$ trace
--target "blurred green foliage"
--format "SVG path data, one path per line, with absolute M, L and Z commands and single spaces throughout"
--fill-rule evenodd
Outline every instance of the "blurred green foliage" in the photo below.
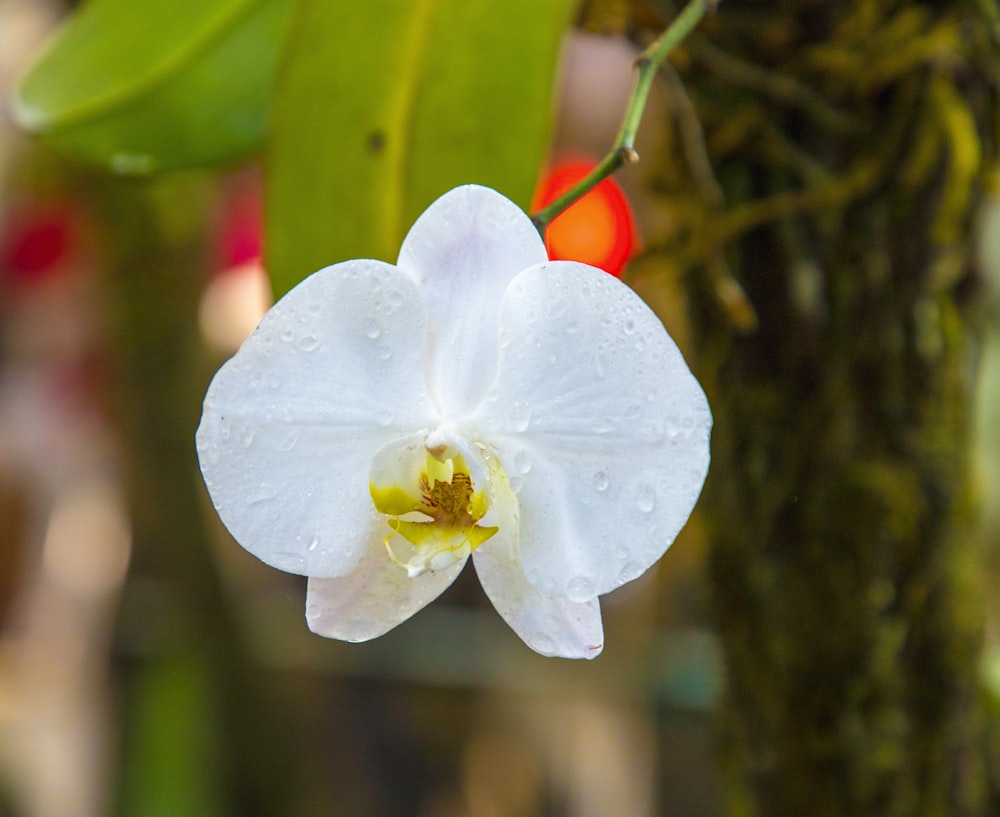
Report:
M 268 162 L 267 239 L 268 267 L 278 295 L 316 269 L 343 258 L 370 257 L 393 260 L 406 229 L 437 196 L 460 184 L 475 182 L 495 187 L 526 209 L 544 157 L 551 121 L 550 94 L 562 35 L 570 21 L 574 0 L 504 0 L 385 0 L 365 5 L 302 0 L 278 83 Z
M 577 0 L 512 0 L 499 4 L 485 0 L 379 0 L 363 3 L 320 0 L 156 0 L 138 5 L 122 0 L 91 0 L 69 19 L 21 81 L 14 108 L 18 121 L 59 152 L 123 175 L 141 176 L 235 162 L 268 143 L 268 267 L 277 295 L 322 266 L 347 257 L 394 258 L 406 226 L 437 196 L 459 184 L 473 182 L 494 186 L 526 208 L 546 151 L 552 113 L 550 99 L 561 39 L 572 17 Z
M 123 175 L 139 175 L 232 162 L 260 146 L 264 133 L 274 72 L 293 6 L 288 0 L 160 0 L 137 5 L 126 0 L 92 0 L 70 17 L 20 83 L 13 110 L 18 121 L 59 152 Z

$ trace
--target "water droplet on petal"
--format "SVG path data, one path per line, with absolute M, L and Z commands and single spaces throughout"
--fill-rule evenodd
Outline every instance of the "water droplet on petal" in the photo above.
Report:
M 250 447 L 254 441 L 255 435 L 254 428 L 247 427 L 242 430 L 240 437 L 240 442 L 245 447 Z
M 545 655 L 555 653 L 556 647 L 554 640 L 549 636 L 543 633 L 536 633 L 531 640 L 534 649 L 541 654 Z
M 379 425 L 384 427 L 389 425 L 393 422 L 394 418 L 393 412 L 387 409 L 381 409 L 376 412 L 375 417 L 376 421 Z
M 307 546 L 308 551 L 315 552 L 319 546 L 320 542 L 320 538 L 317 536 L 313 536 L 310 540 Z
M 565 331 L 568 334 L 576 334 L 579 330 L 579 325 L 575 322 L 571 322 L 566 326 Z
M 381 360 L 387 360 L 391 358 L 393 353 L 391 348 L 383 344 L 379 346 L 376 350 L 376 357 Z
M 379 337 L 381 333 L 378 323 L 373 319 L 369 318 L 365 324 L 365 333 L 368 338 L 375 339 Z
M 250 506 L 268 502 L 274 499 L 278 494 L 272 489 L 265 487 L 261 487 L 255 492 L 247 496 L 245 505 Z M 283 554 L 286 556 L 289 554 Z
M 595 596 L 593 585 L 590 580 L 583 576 L 577 576 L 570 579 L 566 586 L 566 596 L 570 601 L 580 603 L 588 601 Z
M 387 303 L 394 309 L 399 308 L 404 303 L 404 296 L 397 290 L 391 290 L 387 296 Z
M 563 298 L 554 298 L 545 304 L 545 316 L 550 320 L 554 320 L 562 317 L 566 312 L 568 308 L 567 301 Z
M 294 331 L 290 329 L 286 329 L 281 333 L 280 338 L 281 340 L 287 343 L 292 341 L 295 336 Z
M 597 471 L 592 478 L 592 482 L 595 489 L 599 492 L 603 492 L 607 490 L 610 484 L 610 480 L 606 472 L 602 471 Z
M 620 570 L 616 580 L 619 586 L 620 585 L 624 584 L 638 577 L 643 572 L 640 566 L 637 563 L 629 561 Z
M 306 609 L 306 615 L 307 619 L 311 620 L 315 620 L 321 617 L 322 612 L 320 606 L 315 604 L 309 604 Z
M 519 493 L 523 486 L 523 479 L 518 476 L 512 476 L 509 480 L 509 484 L 512 492 L 515 494 Z
M 522 450 L 516 453 L 514 460 L 515 468 L 522 474 L 526 474 L 531 471 L 532 465 L 529 456 L 526 451 Z
M 641 487 L 638 496 L 637 504 L 640 510 L 645 513 L 651 512 L 655 508 L 656 496 L 653 486 L 647 484 Z
M 634 319 L 627 319 L 624 324 L 624 329 L 625 333 L 630 335 L 634 334 L 636 327 Z
M 519 432 L 523 432 L 527 430 L 531 421 L 531 411 L 530 406 L 522 402 L 515 402 L 510 411 L 508 419 L 514 431 Z
M 297 343 L 298 348 L 302 351 L 309 352 L 318 348 L 320 342 L 315 336 L 309 335 L 305 335 Z

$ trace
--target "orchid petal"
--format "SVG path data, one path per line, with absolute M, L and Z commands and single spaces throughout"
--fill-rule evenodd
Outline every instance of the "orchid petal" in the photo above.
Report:
M 582 603 L 543 594 L 526 580 L 519 555 L 519 544 L 521 533 L 519 502 L 510 485 L 507 475 L 491 448 L 485 452 L 484 461 L 488 469 L 487 488 L 490 508 L 489 519 L 497 528 L 496 536 L 485 542 L 473 553 L 473 559 L 481 585 L 500 615 L 526 644 L 542 655 L 570 658 L 595 658 L 603 648 L 603 632 L 599 603 L 595 598 Z
M 373 452 L 391 440 L 438 422 L 423 381 L 421 351 L 426 326 L 419 292 L 412 279 L 387 263 L 361 260 L 337 264 L 312 275 L 287 294 L 269 312 L 233 358 L 220 369 L 209 388 L 196 440 L 204 480 L 221 519 L 240 544 L 267 564 L 291 573 L 330 577 L 352 573 L 364 556 L 364 547 L 383 518 L 375 511 L 369 493 L 369 469 Z
M 306 617 L 309 628 L 321 636 L 354 642 L 370 640 L 383 634 L 409 618 L 440 595 L 456 578 L 464 566 L 464 560 L 445 569 L 426 573 L 414 578 L 389 559 L 381 541 L 367 550 L 367 556 L 351 574 L 335 578 L 309 578 L 306 603 Z
M 483 399 L 496 374 L 498 355 L 498 306 L 507 285 L 521 270 L 547 260 L 544 244 L 528 217 L 514 204 L 492 189 L 471 185 L 454 189 L 434 202 L 414 224 L 403 243 L 397 265 L 413 276 L 423 291 L 428 316 L 425 369 L 432 396 L 442 416 L 460 417 L 468 413 Z
M 628 287 L 600 270 L 573 262 L 554 262 L 527 269 L 511 282 L 503 299 L 500 322 L 501 354 L 498 378 L 486 401 L 467 421 L 469 434 L 490 434 L 520 501 L 521 525 L 519 555 L 528 581 L 545 594 L 583 603 L 641 575 L 662 555 L 685 523 L 698 496 L 708 467 L 711 417 L 704 394 L 659 320 Z
M 473 559 L 481 585 L 497 611 L 506 622 L 527 645 L 542 655 L 569 658 L 595 658 L 603 649 L 603 631 L 599 602 L 596 598 L 580 603 L 561 597 L 547 596 L 528 583 L 515 553 L 504 536 L 499 535 L 475 551 Z

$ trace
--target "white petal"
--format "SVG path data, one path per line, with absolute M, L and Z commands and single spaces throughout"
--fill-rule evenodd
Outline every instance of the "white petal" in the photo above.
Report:
M 531 648 L 542 655 L 569 658 L 595 658 L 603 649 L 603 631 L 599 602 L 596 598 L 582 603 L 573 602 L 565 598 L 547 596 L 528 584 L 508 539 L 499 534 L 475 551 L 473 558 L 477 573 L 484 590 L 498 612 L 521 639 Z
M 519 496 L 521 519 L 520 556 L 528 581 L 544 593 L 582 603 L 637 577 L 658 559 L 683 527 L 698 497 L 708 468 L 711 419 L 706 397 L 658 319 L 628 287 L 604 272 L 575 262 L 555 262 L 524 271 L 508 287 L 501 310 L 502 351 L 498 379 L 489 398 L 467 422 L 469 435 L 489 435 Z
M 390 265 L 373 261 L 351 261 L 320 270 L 291 291 L 267 313 L 256 331 L 217 373 L 206 396 L 196 443 L 205 483 L 222 520 L 240 544 L 263 561 L 285 571 L 313 576 L 337 576 L 349 573 L 359 564 L 372 531 L 383 520 L 375 511 L 369 493 L 369 467 L 375 451 L 386 442 L 437 422 L 433 406 L 425 393 L 420 351 L 426 324 L 419 292 L 411 278 Z
M 516 205 L 490 188 L 471 185 L 454 189 L 434 202 L 413 225 L 401 248 L 398 265 L 413 276 L 422 288 L 427 306 L 430 331 L 427 337 L 427 376 L 433 398 L 443 417 L 462 417 L 482 400 L 495 376 L 498 354 L 498 309 L 502 294 L 512 278 L 525 268 L 545 261 L 547 257 L 543 242 L 528 217 Z
M 368 551 L 368 556 L 352 574 L 336 578 L 309 578 L 305 612 L 308 625 L 313 632 L 326 637 L 355 642 L 368 640 L 379 636 L 406 620 L 442 593 L 456 578 L 464 565 L 464 560 L 444 570 L 425 573 L 415 578 L 408 578 L 406 570 L 391 562 L 381 540 Z

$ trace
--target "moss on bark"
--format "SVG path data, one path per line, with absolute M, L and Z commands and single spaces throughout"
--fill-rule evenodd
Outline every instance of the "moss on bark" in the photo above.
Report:
M 672 220 L 652 249 L 678 261 L 695 291 L 698 367 L 708 384 L 715 420 L 712 467 L 701 508 L 710 529 L 710 582 L 729 680 L 724 718 L 732 813 L 757 817 L 860 815 L 969 815 L 983 813 L 984 793 L 978 667 L 983 607 L 969 465 L 970 425 L 976 344 L 976 272 L 969 245 L 975 215 L 994 156 L 998 120 L 996 27 L 984 2 L 727 2 L 680 56 L 684 90 L 673 88 L 677 149 L 657 172 Z

